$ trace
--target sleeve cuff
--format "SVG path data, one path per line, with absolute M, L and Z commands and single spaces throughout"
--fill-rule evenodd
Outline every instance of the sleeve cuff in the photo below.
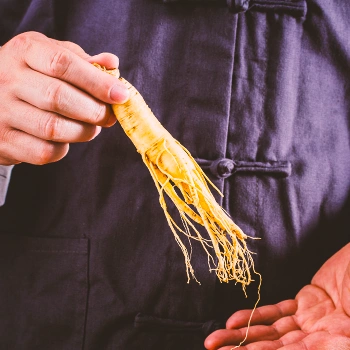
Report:
M 14 166 L 12 165 L 8 166 L 0 165 L 0 206 L 3 206 L 5 202 L 6 196 L 8 190 L 11 174 L 12 170 Z

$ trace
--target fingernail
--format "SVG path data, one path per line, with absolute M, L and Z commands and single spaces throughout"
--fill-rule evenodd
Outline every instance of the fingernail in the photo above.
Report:
M 93 139 L 99 135 L 102 129 L 100 126 L 96 126 L 95 131 L 95 133 L 92 139 Z
M 127 87 L 120 84 L 115 84 L 111 90 L 110 94 L 110 98 L 115 102 L 119 104 L 126 102 L 129 98 L 129 92 L 127 88 Z
M 113 114 L 108 120 L 105 126 L 108 127 L 109 127 L 115 124 L 117 120 L 115 116 Z

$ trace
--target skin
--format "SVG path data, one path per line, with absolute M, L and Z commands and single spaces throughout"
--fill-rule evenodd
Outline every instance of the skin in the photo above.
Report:
M 316 274 L 310 284 L 301 289 L 294 300 L 287 300 L 274 305 L 263 306 L 255 310 L 247 340 L 239 350 L 350 350 L 350 244 L 348 244 L 327 261 Z M 243 339 L 246 333 L 246 326 L 252 310 L 242 310 L 234 314 L 228 319 L 225 330 L 219 330 L 210 334 L 204 343 L 207 350 L 230 350 Z
M 109 104 L 126 102 L 129 95 L 128 91 L 120 81 L 111 76 L 93 67 L 91 63 L 95 62 L 110 68 L 118 68 L 119 61 L 117 56 L 107 53 L 91 56 L 84 52 L 82 48 L 73 43 L 54 40 L 35 32 L 28 32 L 15 37 L 4 45 L 0 50 L 0 165 L 7 165 L 16 164 L 23 162 L 39 165 L 57 161 L 65 156 L 68 152 L 70 143 L 90 141 L 100 133 L 102 127 L 112 126 L 116 120 Z

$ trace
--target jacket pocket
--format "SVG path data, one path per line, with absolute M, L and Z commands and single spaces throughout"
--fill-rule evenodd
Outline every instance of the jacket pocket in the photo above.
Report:
M 88 239 L 66 239 L 27 237 L 8 235 L 0 235 L 0 349 L 21 349 L 25 350 L 38 349 L 62 350 L 67 349 L 82 349 L 83 345 L 85 316 L 86 310 L 88 286 Z

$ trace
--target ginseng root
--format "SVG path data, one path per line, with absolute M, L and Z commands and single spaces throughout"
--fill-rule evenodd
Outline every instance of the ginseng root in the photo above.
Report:
M 188 282 L 192 278 L 196 279 L 191 263 L 190 255 L 183 241 L 186 237 L 200 242 L 208 257 L 209 270 L 215 272 L 221 282 L 235 281 L 242 284 L 243 289 L 253 281 L 254 264 L 251 253 L 247 247 L 246 241 L 247 237 L 216 201 L 209 188 L 208 184 L 221 193 L 206 176 L 187 150 L 177 141 L 170 134 L 161 124 L 151 111 L 138 91 L 128 82 L 124 78 L 119 78 L 128 88 L 130 92 L 130 99 L 123 104 L 112 105 L 115 116 L 127 135 L 131 140 L 140 154 L 151 175 L 158 190 L 160 204 L 164 211 L 167 221 L 174 236 L 184 255 Z M 169 214 L 166 202 L 166 195 L 178 209 L 182 223 L 181 227 Z M 203 226 L 207 233 L 204 237 L 198 225 Z

